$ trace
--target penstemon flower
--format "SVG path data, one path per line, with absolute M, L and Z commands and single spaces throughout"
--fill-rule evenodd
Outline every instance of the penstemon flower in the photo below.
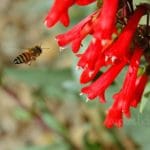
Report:
M 134 11 L 132 1 L 128 0 L 124 1 L 125 0 L 103 0 L 103 4 L 94 12 L 77 24 L 71 29 L 65 33 L 57 35 L 56 39 L 60 47 L 63 47 L 71 43 L 72 50 L 76 55 L 79 59 L 76 67 L 83 69 L 80 78 L 80 84 L 90 83 L 81 89 L 82 94 L 86 94 L 88 99 L 91 100 L 98 97 L 101 103 L 106 102 L 105 96 L 105 92 L 114 81 L 124 67 L 128 67 L 128 69 L 121 90 L 113 96 L 114 102 L 108 110 L 104 123 L 108 128 L 114 126 L 121 127 L 123 124 L 123 116 L 130 118 L 130 107 L 136 107 L 140 103 L 146 84 L 149 78 L 149 73 L 150 59 L 148 51 L 150 47 L 150 40 L 148 32 L 149 32 L 150 28 L 148 20 L 146 25 L 139 25 L 140 20 L 145 14 L 149 15 L 150 9 L 150 5 L 145 3 L 137 6 Z M 68 12 L 69 8 L 75 5 L 85 6 L 91 3 L 99 4 L 99 0 L 55 0 L 55 1 L 48 14 L 45 20 L 46 27 L 51 27 L 59 21 L 65 26 L 69 26 L 69 17 Z M 82 53 L 80 53 L 80 46 L 82 45 L 82 41 L 89 35 L 91 36 L 91 40 L 85 51 Z M 140 68 L 141 58 L 144 63 L 146 69 L 142 73 L 138 73 Z M 100 74 L 101 67 L 107 67 L 106 71 Z
M 46 23 L 47 27 L 52 27 L 57 21 L 61 21 L 61 22 L 64 26 L 68 26 L 69 24 L 69 20 L 68 9 L 74 4 L 83 5 L 87 5 L 95 1 L 96 0 L 55 0 L 54 4 L 51 9 L 48 13 L 48 14 L 45 20 L 45 25 Z
M 119 93 L 115 94 L 114 97 L 115 100 L 113 105 L 108 112 L 108 114 L 106 118 L 105 123 L 107 127 L 112 127 L 110 126 L 115 125 L 119 127 L 122 126 L 122 116 L 123 112 L 126 116 L 126 117 L 130 117 L 130 106 L 135 95 L 134 95 L 136 90 L 136 86 L 137 74 L 139 66 L 140 59 L 142 55 L 143 51 L 142 49 L 136 48 L 135 47 L 134 53 L 131 59 L 127 74 L 125 79 L 124 82 L 123 86 Z M 112 112 L 113 110 L 113 114 Z M 119 114 L 121 115 L 118 115 Z

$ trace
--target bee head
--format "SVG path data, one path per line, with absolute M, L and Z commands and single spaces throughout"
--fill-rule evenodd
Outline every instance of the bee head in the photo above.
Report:
M 36 51 L 39 51 L 37 52 L 42 53 L 42 49 L 41 46 L 35 46 Z

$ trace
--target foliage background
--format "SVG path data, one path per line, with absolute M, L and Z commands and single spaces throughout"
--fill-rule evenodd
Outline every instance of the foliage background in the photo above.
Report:
M 150 119 L 149 115 L 150 111 L 149 104 L 149 83 L 145 91 L 146 95 L 143 99 L 142 104 L 138 109 L 132 109 L 132 118 L 129 120 L 125 120 L 123 128 L 119 129 L 106 129 L 103 125 L 106 109 L 112 102 L 112 93 L 118 91 L 124 76 L 124 72 L 118 77 L 116 83 L 109 88 L 107 94 L 108 103 L 102 106 L 97 100 L 86 103 L 84 96 L 79 96 L 80 91 L 80 87 L 78 79 L 80 72 L 75 70 L 76 59 L 71 52 L 70 47 L 66 47 L 64 51 L 60 52 L 58 47 L 54 39 L 55 35 L 67 31 L 62 25 L 58 24 L 51 29 L 47 29 L 43 24 L 44 17 L 46 16 L 50 6 L 53 1 L 31 0 L 1 0 L 0 7 L 0 16 L 1 20 L 0 27 L 0 102 L 0 149 L 5 150 L 48 150 L 53 149 L 57 150 L 80 149 L 91 150 L 110 149 L 114 150 L 121 149 L 137 149 L 148 150 L 150 146 L 149 138 L 150 136 Z M 40 44 L 43 46 L 43 53 L 31 66 L 25 65 L 14 65 L 12 62 L 15 57 L 25 49 Z M 90 5 L 85 8 L 77 6 L 73 7 L 70 11 L 71 19 L 71 23 L 70 28 L 76 23 L 95 9 L 95 5 Z M 90 37 L 88 37 L 83 43 L 82 49 L 84 50 L 88 44 Z M 141 1 L 137 0 L 134 2 L 138 3 Z

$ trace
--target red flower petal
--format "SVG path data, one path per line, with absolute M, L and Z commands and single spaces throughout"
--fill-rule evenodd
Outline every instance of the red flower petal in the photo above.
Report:
M 73 28 L 66 32 L 67 33 L 57 35 L 56 38 L 59 45 L 60 46 L 64 46 L 72 42 L 73 43 L 72 48 L 73 46 L 73 52 L 77 52 L 79 48 L 78 49 L 79 45 L 84 38 L 89 34 L 91 34 L 92 30 L 93 30 L 91 25 L 92 19 L 95 16 L 93 15 L 99 14 L 99 11 L 98 11 L 96 12 L 95 12 L 88 16 L 79 23 L 73 27 Z
M 108 57 L 112 57 L 114 56 L 120 59 L 123 58 L 125 58 L 128 54 L 129 56 L 129 48 L 135 32 L 139 21 L 143 15 L 144 15 L 145 11 L 143 7 L 138 7 L 138 9 L 134 12 L 133 16 L 129 19 L 128 24 L 127 24 L 122 32 L 119 37 L 105 53 Z
M 81 5 L 87 5 L 91 3 L 97 1 L 95 0 L 76 0 L 76 4 Z
M 132 100 L 130 105 L 133 107 L 136 107 L 141 100 L 142 95 L 144 91 L 146 84 L 148 80 L 148 76 L 145 74 L 143 74 L 143 75 L 137 78 L 136 83 L 136 87 L 134 95 L 134 98 Z
M 115 27 L 116 18 L 116 14 L 118 5 L 118 0 L 104 0 L 103 3 L 102 10 L 101 8 L 101 13 L 97 20 L 94 22 L 93 26 L 94 32 L 94 36 L 99 39 L 102 40 L 110 40 Z
M 65 12 L 61 15 L 60 19 L 61 23 L 65 26 L 68 26 L 70 21 L 68 13 L 68 11 L 63 11 Z
M 126 62 L 121 62 L 112 66 L 104 73 L 95 81 L 88 86 L 83 88 L 82 89 L 81 91 L 83 91 L 81 92 L 87 94 L 89 99 L 93 99 L 98 96 L 102 94 L 114 80 L 119 73 L 122 69 L 125 66 Z
M 122 109 L 122 112 L 128 117 L 130 117 L 130 105 L 132 101 L 133 97 L 134 99 L 134 95 L 136 88 L 136 83 L 137 75 L 140 59 L 143 53 L 143 50 L 139 48 L 136 48 L 134 51 L 134 53 L 131 60 L 130 65 L 128 69 L 128 70 L 123 86 L 119 93 L 115 94 L 114 99 L 120 101 Z
M 112 128 L 114 125 L 118 127 L 119 128 L 120 126 L 121 128 L 123 124 L 122 113 L 122 112 L 120 108 L 116 108 L 116 107 L 114 104 L 108 111 L 108 113 L 104 122 L 105 126 L 108 128 Z
M 67 26 L 69 23 L 68 11 L 69 7 L 71 7 L 75 2 L 75 0 L 65 0 L 65 2 L 61 0 L 55 0 L 55 1 L 52 7 L 48 13 L 47 17 L 45 19 L 45 23 L 47 27 L 52 27 L 56 22 L 60 20 L 63 24 Z

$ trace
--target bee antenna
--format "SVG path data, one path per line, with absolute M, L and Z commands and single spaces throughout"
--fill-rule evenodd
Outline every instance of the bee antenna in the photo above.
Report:
M 40 43 L 39 46 L 40 48 L 42 45 L 42 43 Z

